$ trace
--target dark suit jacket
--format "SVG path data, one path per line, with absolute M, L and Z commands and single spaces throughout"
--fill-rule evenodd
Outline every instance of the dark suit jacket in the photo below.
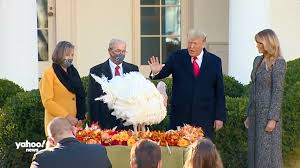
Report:
M 206 137 L 213 138 L 214 132 L 213 125 L 214 127 L 214 119 L 225 121 L 226 117 L 225 102 L 221 59 L 215 55 L 203 49 L 204 53 L 199 75 L 196 79 L 194 76 L 191 59 L 191 57 L 188 53 L 187 48 L 176 52 L 170 55 L 163 69 L 152 79 L 162 79 L 172 74 L 173 81 L 171 102 L 170 125 L 170 129 L 176 129 L 176 126 L 182 126 L 184 123 L 202 127 Z
M 111 168 L 112 166 L 107 154 L 105 147 L 97 144 L 84 144 L 80 143 L 77 139 L 71 137 L 63 139 L 59 143 L 60 145 L 52 149 L 48 149 L 42 150 L 35 154 L 32 159 L 31 168 L 65 168 L 69 167 L 76 168 Z
M 98 122 L 98 123 L 102 129 L 110 129 L 116 126 L 118 130 L 132 128 L 130 127 L 125 127 L 123 126 L 122 121 L 116 119 L 116 117 L 111 115 L 112 110 L 109 110 L 106 104 L 102 101 L 95 101 L 95 98 L 99 97 L 104 94 L 101 85 L 94 80 L 94 78 L 89 75 L 88 96 L 88 106 L 91 119 L 92 122 Z M 112 74 L 109 63 L 109 59 L 103 63 L 95 66 L 90 69 L 90 74 L 94 74 L 100 77 L 102 77 L 102 75 L 106 76 L 109 80 L 112 79 Z M 124 62 L 122 63 L 123 73 L 127 73 L 135 71 L 139 71 L 138 67 L 135 65 L 128 63 Z

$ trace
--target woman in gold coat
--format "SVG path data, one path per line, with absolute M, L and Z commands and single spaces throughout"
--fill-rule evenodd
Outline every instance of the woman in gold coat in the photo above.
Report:
M 60 41 L 57 45 L 53 53 L 52 58 L 53 64 L 48 68 L 45 71 L 40 82 L 40 93 L 43 105 L 45 109 L 45 116 L 44 120 L 45 132 L 47 136 L 47 132 L 46 129 L 48 124 L 53 118 L 58 117 L 63 117 L 67 119 L 73 125 L 75 125 L 85 118 L 85 94 L 81 80 L 77 70 L 72 64 L 74 56 L 74 46 L 70 42 L 64 41 Z

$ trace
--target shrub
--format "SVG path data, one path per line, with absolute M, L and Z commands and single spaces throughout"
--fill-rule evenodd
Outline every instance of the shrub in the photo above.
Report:
M 300 145 L 300 131 L 299 133 L 300 127 L 300 105 L 299 101 L 300 97 L 300 58 L 287 62 L 287 72 L 286 70 L 284 93 L 282 109 L 283 127 L 282 134 L 283 132 L 283 156 L 286 164 L 287 162 L 288 164 L 288 159 L 293 155 L 296 149 L 297 145 Z
M 245 85 L 244 86 L 244 92 L 243 96 L 248 97 L 249 97 L 250 91 L 251 81 L 249 84 Z
M 3 106 L 7 98 L 14 95 L 19 92 L 23 92 L 24 90 L 19 86 L 13 82 L 5 79 L 0 79 L 0 109 Z
M 43 120 L 44 111 L 38 90 L 33 90 L 28 92 L 21 92 L 7 99 L 6 103 L 3 107 L 3 111 L 0 116 L 0 148 L 2 163 L 1 167 L 13 167 L 18 168 L 29 167 L 33 154 L 34 153 L 26 153 L 25 148 L 16 149 L 15 142 L 24 142 L 27 140 L 30 142 L 41 142 L 45 140 Z
M 226 96 L 233 97 L 239 97 L 243 96 L 245 91 L 245 87 L 239 82 L 232 77 L 228 76 L 225 75 L 224 78 L 224 93 Z
M 295 152 L 295 148 L 298 144 L 300 139 L 300 102 L 299 104 L 300 96 L 300 81 L 298 81 L 292 86 L 284 93 L 284 99 L 282 107 L 283 127 L 283 154 L 284 158 L 287 158 Z
M 82 83 L 85 91 L 86 94 L 87 92 L 89 79 L 89 76 L 85 76 L 81 78 Z
M 298 81 L 300 81 L 300 58 L 287 62 L 287 70 L 285 80 L 285 84 L 287 88 L 288 91 L 289 87 L 290 86 L 291 86 L 297 82 Z
M 247 167 L 247 131 L 243 123 L 245 119 L 245 113 L 248 102 L 248 98 L 243 97 L 237 98 L 226 97 L 226 106 L 228 114 L 227 118 L 228 118 L 226 123 L 223 129 L 219 130 L 216 134 L 215 141 L 217 148 L 219 151 L 223 161 L 224 167 L 233 168 L 242 168 Z

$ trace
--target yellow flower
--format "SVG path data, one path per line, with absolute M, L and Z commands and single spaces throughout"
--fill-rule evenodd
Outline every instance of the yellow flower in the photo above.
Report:
M 134 137 L 130 137 L 127 141 L 128 146 L 131 146 L 135 144 L 136 143 L 136 139 L 135 141 Z
M 120 138 L 120 135 L 118 134 L 114 134 L 111 139 L 114 140 L 118 140 L 119 142 Z
M 129 137 L 129 136 L 127 132 L 128 131 L 122 131 L 119 133 L 119 137 L 121 141 L 127 141 Z
M 183 138 L 180 138 L 178 141 L 177 145 L 181 147 L 186 147 L 190 144 L 189 141 Z

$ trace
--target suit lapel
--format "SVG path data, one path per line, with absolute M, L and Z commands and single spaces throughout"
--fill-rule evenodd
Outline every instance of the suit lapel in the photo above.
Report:
M 112 74 L 111 69 L 109 64 L 109 60 L 105 61 L 107 62 L 104 62 L 102 69 L 102 72 L 109 80 L 112 79 Z
M 203 52 L 204 52 L 201 64 L 200 66 L 200 70 L 199 74 L 197 78 L 198 78 L 204 74 L 207 68 L 208 60 L 208 54 L 205 48 L 204 47 Z
M 123 70 L 123 74 L 131 72 L 130 71 L 130 70 L 127 63 L 123 61 L 122 66 Z
M 263 57 L 259 58 L 261 59 L 257 59 L 257 63 L 256 61 L 254 69 L 254 75 L 253 73 L 254 76 L 254 80 L 256 76 L 263 71 L 265 67 L 265 63 L 260 61 L 263 61 Z
M 189 75 L 193 75 L 191 76 L 194 77 L 193 66 L 192 67 L 191 57 L 186 49 L 186 53 L 182 56 L 184 56 L 183 60 L 184 58 L 184 67 L 186 67 L 186 69 Z

